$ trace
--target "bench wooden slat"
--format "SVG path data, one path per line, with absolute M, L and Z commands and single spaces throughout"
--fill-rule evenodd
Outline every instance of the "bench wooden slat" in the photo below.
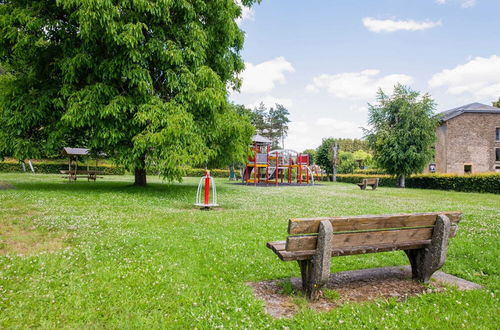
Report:
M 334 232 L 363 230 L 367 230 L 410 227 L 418 227 L 433 226 L 439 214 L 444 214 L 449 218 L 452 224 L 457 224 L 460 220 L 461 216 L 461 212 L 432 212 L 428 213 L 403 214 L 387 215 L 371 215 L 340 217 L 306 218 L 289 219 L 288 232 L 290 235 L 299 234 L 318 233 L 319 223 L 324 220 L 331 220 Z
M 425 248 L 431 244 L 431 240 L 419 240 L 419 241 L 383 244 L 375 244 L 371 246 L 359 246 L 347 248 L 332 248 L 332 257 L 372 253 L 394 251 L 401 250 Z M 290 251 L 285 250 L 286 241 L 277 241 L 275 242 L 268 242 L 267 247 L 271 249 L 282 261 L 304 260 L 309 260 L 316 252 L 316 250 Z
M 332 248 L 345 248 L 357 246 L 369 246 L 377 244 L 393 244 L 405 242 L 410 243 L 416 241 L 426 240 L 431 238 L 433 228 L 414 228 L 410 229 L 405 229 L 363 232 L 351 233 L 334 233 L 332 243 Z M 286 251 L 316 250 L 317 235 L 306 235 L 302 236 L 290 236 L 287 238 Z

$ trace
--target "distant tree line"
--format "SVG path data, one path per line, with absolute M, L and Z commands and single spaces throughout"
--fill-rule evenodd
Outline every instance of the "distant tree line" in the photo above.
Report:
M 333 147 L 336 142 L 339 148 L 339 153 L 337 159 L 337 173 L 351 173 L 358 168 L 371 167 L 374 165 L 372 156 L 367 141 L 361 139 L 337 138 L 324 138 L 322 143 L 314 152 L 314 162 L 325 170 L 330 175 L 333 171 Z M 310 153 L 310 150 L 305 150 L 304 153 Z
M 289 117 L 290 113 L 283 105 L 277 104 L 273 107 L 267 107 L 262 101 L 257 108 L 256 106 L 253 110 L 248 109 L 241 105 L 235 105 L 235 106 L 240 114 L 245 114 L 249 117 L 251 122 L 256 129 L 256 133 L 265 137 L 272 141 L 271 148 L 284 148 L 284 140 L 287 136 L 290 122 Z
M 493 102 L 492 101 L 493 106 L 499 108 L 500 108 L 500 96 L 498 100 L 499 101 Z

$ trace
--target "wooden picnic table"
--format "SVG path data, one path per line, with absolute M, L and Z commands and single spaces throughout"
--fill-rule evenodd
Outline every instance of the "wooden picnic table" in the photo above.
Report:
M 102 178 L 104 177 L 100 176 L 97 175 L 103 175 L 104 173 L 103 171 L 91 170 L 61 170 L 60 173 L 65 175 L 63 178 L 69 179 L 71 181 L 76 181 L 78 177 L 79 178 L 87 178 L 89 182 L 91 180 L 96 181 L 97 177 Z

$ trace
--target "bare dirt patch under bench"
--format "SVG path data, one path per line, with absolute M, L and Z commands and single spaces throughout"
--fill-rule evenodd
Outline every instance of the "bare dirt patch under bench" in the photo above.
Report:
M 430 285 L 422 284 L 411 280 L 411 269 L 407 266 L 387 267 L 331 273 L 329 282 L 325 287 L 323 297 L 314 303 L 307 303 L 308 308 L 318 311 L 327 311 L 349 302 L 361 302 L 379 299 L 395 299 L 402 302 L 409 297 L 419 294 L 438 292 L 445 290 L 447 285 L 452 285 L 461 290 L 480 289 L 479 285 L 442 272 L 436 272 L 432 278 Z M 265 301 L 267 313 L 276 318 L 291 317 L 300 310 L 301 306 L 296 301 L 300 294 L 283 294 L 283 281 L 290 281 L 295 292 L 300 292 L 301 284 L 301 278 L 293 278 L 288 280 L 274 280 L 258 282 L 249 284 L 253 289 L 256 297 Z M 332 294 L 333 298 L 327 298 L 329 290 Z

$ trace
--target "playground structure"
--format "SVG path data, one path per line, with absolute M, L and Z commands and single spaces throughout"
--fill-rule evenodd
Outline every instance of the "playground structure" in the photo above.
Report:
M 202 210 L 208 210 L 213 207 L 218 207 L 217 200 L 217 196 L 215 183 L 214 178 L 210 176 L 210 172 L 206 169 L 205 175 L 200 179 L 197 191 L 196 197 L 195 206 L 201 207 Z M 212 199 L 210 202 L 210 190 L 212 190 Z M 203 195 L 203 201 L 201 200 Z
M 242 177 L 245 184 L 253 183 L 255 185 L 260 183 L 280 185 L 281 184 L 314 184 L 315 171 L 310 167 L 310 158 L 308 154 L 304 154 L 288 149 L 271 150 L 271 141 L 259 135 L 253 137 L 252 153 L 248 158 Z M 314 168 L 319 170 L 319 167 Z

